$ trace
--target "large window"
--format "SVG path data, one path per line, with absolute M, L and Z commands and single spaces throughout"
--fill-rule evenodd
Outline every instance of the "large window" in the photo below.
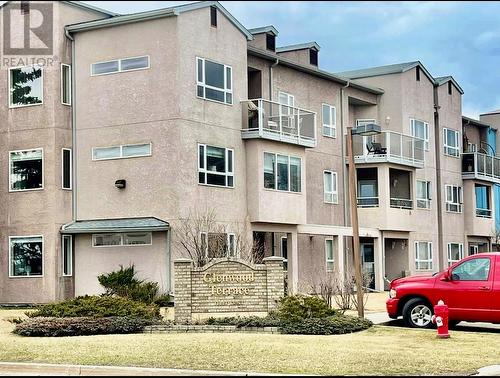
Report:
M 147 143 L 145 144 L 136 144 L 124 145 L 108 147 L 96 147 L 92 149 L 92 160 L 104 160 L 125 158 L 140 157 L 151 156 L 151 143 Z
M 136 232 L 134 233 L 119 233 L 97 234 L 92 234 L 93 247 L 106 247 L 125 246 L 129 246 L 152 245 L 152 234 L 149 232 Z
M 492 213 L 490 204 L 489 193 L 489 187 L 484 185 L 475 184 L 475 188 L 476 210 L 476 216 L 484 218 L 492 218 Z
M 136 57 L 120 59 L 103 62 L 93 63 L 91 67 L 91 75 L 94 76 L 117 73 L 120 72 L 132 71 L 146 69 L 150 68 L 149 61 L 149 56 L 139 56 L 141 57 Z
M 237 243 L 235 234 L 231 233 L 212 233 L 202 232 L 200 236 L 201 238 L 201 246 L 202 250 L 205 250 L 205 256 L 209 258 L 234 257 L 237 257 L 237 248 L 236 243 Z
M 446 195 L 446 211 L 450 212 L 461 213 L 462 211 L 463 196 L 462 195 L 462 187 L 460 187 L 449 185 L 445 185 Z
M 326 136 L 336 138 L 336 107 L 325 104 L 322 104 L 322 109 L 323 131 L 323 135 Z
M 417 208 L 428 209 L 430 209 L 431 195 L 431 182 L 429 181 L 425 181 L 417 180 Z
M 443 132 L 444 154 L 451 156 L 458 157 L 460 153 L 459 150 L 459 137 L 460 133 L 458 131 L 450 129 L 445 128 L 444 127 Z
M 43 177 L 43 150 L 41 148 L 32 150 L 13 151 L 9 153 L 10 165 L 10 191 L 19 191 L 43 189 L 44 182 Z
M 201 184 L 230 187 L 234 187 L 234 151 L 231 149 L 217 147 L 200 144 L 198 145 L 199 153 L 199 166 L 198 170 L 199 176 L 199 183 Z
M 35 105 L 43 103 L 43 71 L 41 67 L 35 66 L 27 66 L 29 67 L 9 68 L 9 82 L 10 94 L 9 105 L 11 108 Z
M 43 236 L 27 236 L 25 237 L 9 237 L 10 251 L 10 270 L 9 274 L 11 277 L 32 276 L 43 276 Z
M 72 276 L 73 264 L 73 243 L 71 235 L 62 235 L 62 270 L 63 276 Z
M 447 246 L 448 262 L 448 266 L 450 266 L 454 263 L 464 258 L 463 244 L 459 243 L 448 243 Z
M 337 204 L 338 202 L 337 178 L 337 173 L 330 171 L 324 171 L 324 202 Z
M 62 188 L 65 189 L 71 190 L 72 188 L 72 162 L 71 149 L 62 148 Z
M 280 248 L 281 256 L 284 260 L 283 261 L 283 266 L 285 271 L 287 270 L 288 254 L 288 238 L 285 236 L 280 238 Z
M 232 104 L 233 100 L 232 89 L 232 67 L 201 58 L 197 58 L 197 96 L 204 99 L 211 100 L 228 104 Z
M 477 258 L 466 261 L 461 264 L 453 269 L 452 274 L 452 279 L 456 281 L 487 281 L 489 277 L 490 273 L 490 268 L 491 262 L 489 258 L 485 257 L 486 258 Z
M 264 187 L 267 189 L 276 189 L 280 191 L 301 192 L 301 158 L 271 153 L 266 152 L 264 155 Z
M 433 262 L 432 243 L 424 241 L 416 241 L 415 244 L 415 266 L 417 270 L 433 270 Z
M 410 120 L 411 135 L 414 137 L 424 140 L 424 146 L 425 150 L 429 151 L 429 124 L 426 122 L 414 119 Z
M 326 265 L 326 271 L 329 272 L 333 272 L 334 270 L 334 257 L 333 240 L 331 239 L 326 239 L 325 241 L 325 245 Z
M 67 105 L 71 105 L 71 66 L 66 64 L 61 64 L 61 100 L 62 104 Z

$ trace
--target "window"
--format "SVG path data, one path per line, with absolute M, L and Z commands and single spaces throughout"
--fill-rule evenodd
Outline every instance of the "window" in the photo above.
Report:
M 451 81 L 448 81 L 448 94 L 451 95 L 452 95 L 452 85 Z
M 72 164 L 71 149 L 63 148 L 62 151 L 62 188 L 65 189 L 71 190 L 72 188 Z
M 458 281 L 487 281 L 489 277 L 491 263 L 489 258 L 473 258 L 475 259 L 468 260 L 456 267 L 452 271 L 452 279 Z
M 237 253 L 236 238 L 235 234 L 229 233 L 213 233 L 201 232 L 200 236 L 201 242 L 201 248 L 205 250 L 206 257 L 210 258 L 233 257 L 237 257 Z
M 33 276 L 43 276 L 43 236 L 27 236 L 25 237 L 9 237 L 10 253 L 9 257 L 10 259 L 10 271 L 9 273 L 10 277 Z
M 416 68 L 416 81 L 420 81 L 420 68 L 418 65 Z
M 427 122 L 421 121 L 415 119 L 411 119 L 410 121 L 411 133 L 412 136 L 424 140 L 424 148 L 427 152 L 429 149 L 429 125 Z
M 93 247 L 104 247 L 127 246 L 148 245 L 152 245 L 152 234 L 149 232 L 136 232 L 134 233 L 119 233 L 97 234 L 92 234 Z
M 217 63 L 201 58 L 196 58 L 197 62 L 197 96 L 204 99 L 220 102 L 228 104 L 232 104 L 232 68 L 229 66 Z
M 476 211 L 476 216 L 484 218 L 492 218 L 492 213 L 490 205 L 489 194 L 489 187 L 484 185 L 475 184 L 475 189 Z
M 17 151 L 13 151 L 9 153 L 10 165 L 10 191 L 22 191 L 43 189 L 44 184 L 43 173 L 43 149 L 39 148 L 40 149 Z
M 429 242 L 417 241 L 415 244 L 415 262 L 417 270 L 432 270 L 433 268 L 432 244 L 433 243 Z
M 337 179 L 337 173 L 330 171 L 324 171 L 324 202 L 329 203 L 333 203 L 338 204 Z
M 73 250 L 72 239 L 72 235 L 62 235 L 62 270 L 63 276 L 72 276 L 72 272 L 73 256 L 72 252 Z
M 146 144 L 134 144 L 117 146 L 107 147 L 96 147 L 92 149 L 92 160 L 104 160 L 126 158 L 151 156 L 151 142 Z
M 462 212 L 462 202 L 463 204 L 462 188 L 460 187 L 449 185 L 445 185 L 446 193 L 446 211 L 459 213 Z
M 295 120 L 294 119 L 294 115 L 295 111 L 294 106 L 294 96 L 288 93 L 284 92 L 279 92 L 278 96 L 279 108 L 279 112 L 281 124 L 283 128 L 288 128 L 293 129 Z
M 448 243 L 447 245 L 448 261 L 448 266 L 450 266 L 454 263 L 464 258 L 463 245 L 464 244 L 458 243 Z
M 9 71 L 9 82 L 10 94 L 9 107 L 14 108 L 35 105 L 43 103 L 43 71 L 41 67 L 35 66 L 26 66 L 28 67 L 10 68 Z
M 264 187 L 267 189 L 276 189 L 280 191 L 301 192 L 301 160 L 300 158 L 266 152 L 264 155 Z
M 284 269 L 286 272 L 287 268 L 287 264 L 288 260 L 287 253 L 288 245 L 288 241 L 287 237 L 281 237 L 280 247 L 281 257 L 284 259 L 283 262 Z
M 217 8 L 214 6 L 210 6 L 210 10 L 211 26 L 216 27 L 217 27 Z
M 469 255 L 473 255 L 477 254 L 479 249 L 478 245 L 470 245 L 469 248 Z
M 477 152 L 477 144 L 472 143 L 468 142 L 467 148 L 467 152 L 471 153 L 476 152 Z
M 325 104 L 322 104 L 322 108 L 323 130 L 323 135 L 326 136 L 336 138 L 336 107 Z
M 202 184 L 229 187 L 234 187 L 234 151 L 231 149 L 217 147 L 200 144 L 198 145 L 199 157 L 199 167 L 198 169 L 199 183 Z
M 429 181 L 425 181 L 417 180 L 417 208 L 428 209 L 430 209 L 431 193 L 431 182 Z
M 71 105 L 71 66 L 66 64 L 61 64 L 61 100 L 62 104 L 67 105 Z
M 318 51 L 314 49 L 311 49 L 309 50 L 310 54 L 310 64 L 316 66 L 318 66 Z
M 326 239 L 325 242 L 326 265 L 326 271 L 329 272 L 333 272 L 334 270 L 334 259 L 333 244 L 333 240 L 331 239 Z
M 443 131 L 444 154 L 451 156 L 458 157 L 459 155 L 459 132 L 455 130 L 444 128 Z
M 266 49 L 274 52 L 275 50 L 275 46 L 276 36 L 272 34 L 268 33 L 266 35 Z
M 150 68 L 149 56 L 142 56 L 138 57 L 126 58 L 96 63 L 91 64 L 91 75 L 95 76 L 116 73 L 121 72 L 132 71 L 146 69 Z

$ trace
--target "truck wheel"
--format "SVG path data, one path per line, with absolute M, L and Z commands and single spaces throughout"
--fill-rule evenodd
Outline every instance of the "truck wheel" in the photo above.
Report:
M 424 300 L 420 298 L 413 298 L 408 301 L 405 305 L 402 312 L 405 325 L 414 328 L 430 328 L 434 325 L 431 320 L 433 314 L 433 310 L 431 306 Z

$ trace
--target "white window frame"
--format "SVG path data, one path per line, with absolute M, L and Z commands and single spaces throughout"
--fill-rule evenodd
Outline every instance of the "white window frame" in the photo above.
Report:
M 338 204 L 338 177 L 337 172 L 332 171 L 328 170 L 324 170 L 323 173 L 324 195 L 324 203 L 334 204 Z M 332 189 L 334 187 L 335 187 L 335 191 L 327 192 L 325 182 L 327 173 L 328 174 L 330 174 L 331 182 Z M 331 195 L 332 197 L 332 201 L 328 201 L 327 199 L 327 195 Z
M 96 147 L 92 147 L 91 155 L 92 161 L 114 160 L 119 159 L 125 159 L 134 158 L 147 157 L 152 156 L 152 151 L 153 147 L 151 142 L 146 142 L 148 143 L 137 143 L 120 145 L 110 146 Z M 145 154 L 129 156 L 123 156 L 123 148 L 126 147 L 136 146 L 140 146 L 141 145 L 149 145 L 150 147 L 150 152 L 149 154 Z M 94 150 L 99 149 L 107 149 L 110 148 L 120 148 L 120 157 L 100 158 L 94 158 Z
M 226 234 L 226 256 L 224 257 L 231 257 L 230 254 L 230 241 L 231 237 L 233 238 L 234 242 L 234 254 L 232 257 L 236 258 L 240 258 L 238 251 L 236 234 L 231 232 L 221 232 L 225 234 Z M 205 258 L 208 258 L 208 236 L 209 232 L 203 231 L 201 232 L 200 233 L 200 245 L 202 240 L 201 240 L 204 236 L 205 240 Z M 214 232 L 217 233 L 219 232 Z
M 64 277 L 69 277 L 73 276 L 73 236 L 71 235 L 62 235 L 61 244 L 61 259 L 62 265 L 61 270 L 63 278 Z M 68 256 L 69 256 L 69 267 L 70 271 L 69 273 L 65 273 L 66 260 L 65 257 L 64 249 L 65 243 L 65 239 L 69 239 L 69 243 L 70 249 Z
M 130 231 L 132 232 L 109 232 L 96 234 L 92 234 L 92 247 L 95 248 L 105 248 L 128 247 L 136 247 L 151 246 L 153 241 L 152 232 Z M 148 234 L 149 233 L 151 242 L 147 244 L 124 244 L 124 235 L 127 234 L 135 234 L 133 233 Z M 120 235 L 120 244 L 116 245 L 106 245 L 98 246 L 100 245 L 95 245 L 95 238 L 100 235 L 102 235 L 103 234 L 107 234 Z
M 71 65 L 67 64 L 61 63 L 61 104 L 69 106 L 71 106 L 72 102 L 72 69 Z M 69 75 L 68 77 L 69 85 L 69 93 L 68 91 L 69 98 L 69 102 L 67 103 L 64 102 L 64 94 L 63 96 L 64 90 L 64 72 L 63 67 L 68 67 L 68 71 Z
M 39 106 L 44 104 L 44 71 L 43 66 L 38 65 L 34 64 L 35 65 L 27 65 L 23 66 L 11 67 L 8 70 L 8 100 L 9 108 L 11 109 L 28 107 L 35 106 Z M 33 104 L 13 105 L 12 103 L 11 72 L 13 70 L 25 68 L 27 68 L 28 67 L 36 67 L 36 68 L 41 70 L 42 74 L 41 75 L 41 85 L 42 89 L 41 94 L 41 102 L 39 103 Z
M 197 154 L 198 158 L 197 162 L 198 168 L 198 173 L 205 173 L 205 183 L 199 183 L 199 176 L 197 181 L 199 185 L 215 187 L 222 188 L 229 188 L 234 189 L 235 185 L 235 154 L 234 149 L 218 146 L 198 143 Z M 223 173 L 221 172 L 211 171 L 207 169 L 207 147 L 221 148 L 225 150 L 225 172 Z M 207 174 L 212 174 L 221 176 L 225 176 L 225 185 L 207 184 Z M 203 162 L 204 168 L 200 168 L 200 147 L 204 147 L 204 151 Z M 231 151 L 232 161 L 232 171 L 229 171 L 229 151 Z M 232 187 L 228 185 L 229 180 L 227 179 L 232 176 L 233 184 Z
M 96 76 L 101 76 L 115 74 L 120 73 L 137 71 L 150 69 L 151 67 L 151 62 L 150 55 L 139 55 L 141 56 L 125 57 L 126 58 L 113 59 L 105 61 L 94 62 L 90 64 L 90 75 L 91 77 Z M 122 60 L 135 59 L 140 58 L 144 58 L 147 57 L 148 62 L 148 66 L 146 67 L 139 68 L 126 70 L 122 70 Z M 118 63 L 118 70 L 113 72 L 102 73 L 96 74 L 93 73 L 93 66 L 97 64 L 114 62 L 117 61 Z
M 13 279 L 24 278 L 43 278 L 45 273 L 44 250 L 44 239 L 43 235 L 18 235 L 14 236 L 9 236 L 9 256 L 8 260 L 9 268 L 9 278 L 15 278 Z M 42 275 L 30 275 L 17 276 L 13 275 L 12 268 L 12 239 L 19 239 L 21 238 L 41 238 L 41 242 L 42 248 L 41 247 L 42 259 Z
M 72 149 L 68 148 L 62 148 L 61 151 L 61 186 L 63 190 L 72 190 L 73 176 L 72 178 L 73 174 L 72 169 L 73 169 L 72 164 L 72 157 L 73 159 L 72 153 Z M 64 151 L 69 151 L 70 157 L 69 168 L 70 186 L 68 187 L 64 187 Z
M 448 128 L 443 128 L 443 141 L 444 155 L 456 158 L 460 158 L 460 131 Z M 454 133 L 455 134 L 455 138 L 456 146 L 452 146 L 448 144 L 448 131 L 450 131 Z M 448 153 L 448 149 L 451 149 L 456 151 L 456 155 L 450 154 Z
M 326 238 L 325 241 L 325 258 L 326 272 L 331 273 L 331 272 L 335 272 L 335 258 L 334 243 L 333 238 Z M 332 248 L 332 259 L 329 259 L 328 257 L 328 253 L 327 246 L 328 242 L 331 242 Z M 332 263 L 333 265 L 333 269 L 330 270 L 328 267 L 329 263 Z
M 464 258 L 464 247 L 463 243 L 448 243 L 447 246 L 447 256 L 448 266 L 451 266 L 452 264 L 461 260 Z M 456 260 L 451 259 L 451 251 L 452 245 L 458 245 L 459 249 L 459 258 L 460 259 Z
M 203 58 L 197 56 L 195 60 L 196 66 L 196 87 L 195 94 L 196 92 L 196 97 L 207 101 L 211 101 L 216 103 L 223 104 L 231 106 L 234 104 L 234 95 L 233 90 L 234 86 L 233 71 L 232 66 L 227 65 L 214 60 Z M 223 89 L 205 84 L 206 79 L 205 72 L 205 62 L 207 61 L 224 66 L 224 87 Z M 222 92 L 224 93 L 224 101 L 220 101 L 212 99 L 206 98 L 205 91 L 206 88 Z M 198 62 L 200 61 L 202 62 L 202 81 L 199 81 L 199 66 Z M 231 72 L 230 89 L 228 89 L 228 85 L 227 70 L 229 68 Z M 198 96 L 198 86 L 203 87 L 203 96 Z M 227 94 L 231 94 L 231 102 L 226 102 Z
M 419 122 L 424 124 L 424 150 L 429 152 L 430 148 L 429 125 L 429 123 L 425 121 L 414 118 L 410 118 L 410 135 L 415 138 L 420 138 L 416 136 L 416 122 Z
M 432 198 L 431 193 L 432 188 L 431 187 L 431 182 L 426 180 L 416 180 L 417 182 L 416 189 L 416 208 L 419 209 L 427 209 L 427 210 L 431 209 L 431 202 Z M 426 193 L 426 198 L 419 198 L 418 195 L 418 184 L 421 183 L 425 183 Z M 425 207 L 419 206 L 419 201 L 425 203 Z
M 445 185 L 445 199 L 446 211 L 452 213 L 462 213 L 463 195 L 463 191 L 462 187 L 458 186 L 450 185 Z M 453 202 L 453 198 L 455 189 L 456 190 L 457 200 L 457 202 Z M 451 190 L 452 198 L 449 198 L 448 193 L 448 189 L 451 188 Z M 452 210 L 452 209 L 455 205 L 457 209 L 458 210 Z
M 469 256 L 471 255 L 475 255 L 479 253 L 479 246 L 477 245 L 469 245 Z M 471 253 L 471 251 L 472 250 L 475 252 Z
M 274 170 L 275 179 L 274 182 L 274 189 L 264 187 L 264 190 L 277 191 L 277 192 L 301 194 L 303 186 L 302 175 L 303 168 L 302 167 L 302 158 L 297 156 L 271 152 L 264 151 L 264 162 L 265 160 L 265 154 L 275 155 Z M 282 190 L 278 189 L 278 166 L 277 168 L 278 160 L 278 155 L 284 156 L 288 158 L 288 190 Z M 300 163 L 300 174 L 299 178 L 300 182 L 300 191 L 290 191 L 291 186 L 290 175 L 291 177 L 290 170 L 290 162 L 291 158 L 299 159 Z
M 336 128 L 336 107 L 325 103 L 322 103 L 321 114 L 322 112 L 322 135 L 326 137 L 332 138 L 336 138 L 337 137 Z M 323 118 L 323 110 L 324 106 L 329 108 L 330 119 L 326 122 Z M 325 134 L 325 128 L 327 128 L 330 132 L 330 134 Z
M 40 148 L 31 148 L 20 150 L 13 150 L 8 152 L 9 154 L 9 192 L 12 193 L 22 192 L 37 191 L 44 190 L 44 178 L 45 174 L 44 159 L 44 151 L 42 147 L 38 147 Z M 12 153 L 30 151 L 35 151 L 39 149 L 42 153 L 42 185 L 40 188 L 26 189 L 12 189 L 12 166 L 11 155 Z
M 433 257 L 432 242 L 426 241 L 415 241 L 415 256 L 414 254 L 415 267 L 417 271 L 428 271 L 433 270 Z M 421 243 L 426 243 L 427 245 L 427 249 L 429 254 L 427 259 L 422 260 L 418 259 L 419 253 L 419 244 Z M 430 267 L 426 269 L 423 269 L 418 266 L 422 263 L 430 263 Z

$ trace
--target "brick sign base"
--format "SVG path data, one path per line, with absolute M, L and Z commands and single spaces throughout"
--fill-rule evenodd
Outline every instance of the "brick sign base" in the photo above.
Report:
M 276 307 L 278 301 L 284 294 L 284 281 L 283 258 L 279 257 L 268 257 L 263 260 L 263 264 L 254 265 L 242 260 L 230 258 L 216 259 L 203 267 L 199 268 L 194 267 L 191 259 L 179 259 L 174 261 L 175 299 L 174 304 L 176 323 L 183 323 L 208 317 L 266 315 Z

